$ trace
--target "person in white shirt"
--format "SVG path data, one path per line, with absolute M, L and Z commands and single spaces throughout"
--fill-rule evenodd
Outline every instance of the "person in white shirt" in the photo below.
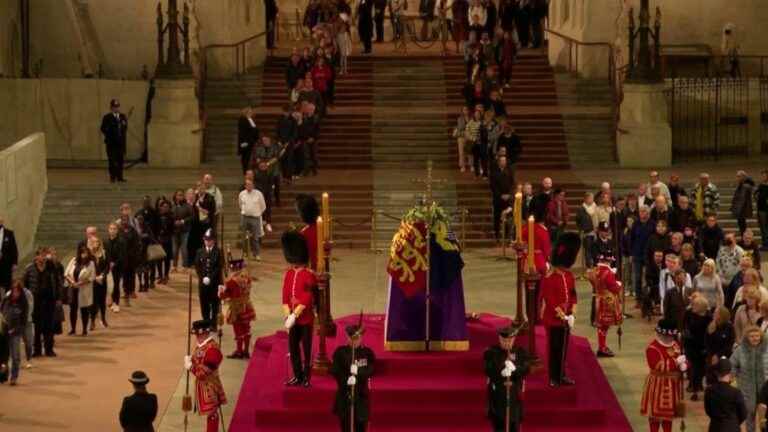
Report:
M 263 235 L 262 224 L 262 215 L 266 209 L 266 202 L 262 193 L 254 188 L 253 180 L 246 178 L 245 185 L 245 189 L 239 193 L 238 202 L 241 215 L 241 228 L 245 237 L 250 243 L 250 251 L 257 261 L 260 261 L 260 239 Z
M 214 184 L 212 174 L 206 174 L 203 176 L 202 185 L 203 189 L 209 194 L 214 197 L 216 205 L 216 214 L 221 214 L 223 209 L 223 196 L 219 188 Z
M 671 195 L 667 186 L 667 185 L 659 180 L 659 173 L 656 171 L 652 171 L 649 175 L 649 182 L 647 185 L 647 189 L 646 193 L 648 198 L 654 199 L 655 198 L 652 194 L 652 188 L 658 187 L 659 191 L 666 199 L 668 203 L 672 203 Z
M 665 268 L 660 272 L 659 283 L 660 304 L 664 304 L 665 293 L 675 285 L 673 278 L 674 273 L 681 268 L 681 261 L 679 256 L 670 253 L 665 256 Z M 682 294 L 684 299 L 686 299 L 691 295 L 693 287 L 691 276 L 686 271 L 685 276 L 685 282 Z M 664 312 L 662 309 L 662 315 Z

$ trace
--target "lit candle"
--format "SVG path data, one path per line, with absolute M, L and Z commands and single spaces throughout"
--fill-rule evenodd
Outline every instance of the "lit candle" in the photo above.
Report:
M 325 222 L 325 228 L 323 232 L 324 239 L 327 241 L 330 239 L 330 224 L 331 226 L 330 214 L 329 195 L 326 191 L 322 195 L 322 217 Z
M 323 217 L 319 216 L 316 221 L 317 235 L 317 273 L 323 273 L 325 268 L 324 249 L 324 231 L 325 225 L 323 222 Z
M 514 215 L 514 220 L 516 236 L 516 242 L 521 244 L 522 240 L 522 193 L 518 191 L 515 195 L 514 208 L 513 207 Z
M 534 217 L 530 216 L 528 219 L 528 242 L 527 265 L 528 270 L 535 270 L 534 253 Z

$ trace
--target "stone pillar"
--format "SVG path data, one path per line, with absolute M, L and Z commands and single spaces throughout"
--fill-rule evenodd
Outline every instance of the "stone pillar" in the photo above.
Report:
M 661 168 L 670 166 L 672 161 L 672 135 L 668 117 L 668 109 L 664 91 L 665 87 L 663 83 L 653 84 L 634 84 L 624 83 L 624 99 L 620 110 L 621 120 L 617 134 L 617 150 L 620 167 L 633 168 Z
M 152 104 L 152 118 L 148 128 L 148 162 L 151 167 L 198 167 L 201 161 L 202 149 L 202 136 L 199 118 L 199 107 L 195 92 L 196 85 L 194 80 L 155 80 L 156 91 Z

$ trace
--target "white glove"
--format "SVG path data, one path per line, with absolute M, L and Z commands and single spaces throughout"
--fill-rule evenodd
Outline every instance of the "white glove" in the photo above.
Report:
M 211 281 L 209 277 L 205 276 L 202 281 L 204 285 L 209 286 Z
M 513 370 L 510 368 L 504 368 L 501 372 L 501 376 L 504 378 L 510 378 L 512 374 Z
M 242 148 L 246 148 L 248 145 L 248 143 L 246 142 L 242 142 L 241 144 L 240 142 L 240 147 Z
M 678 367 L 681 372 L 686 372 L 688 367 L 687 363 L 681 363 L 677 365 L 679 366 Z
M 294 326 L 296 319 L 296 315 L 292 313 L 286 318 L 285 323 L 285 328 L 289 330 Z
M 572 315 L 568 315 L 566 318 L 568 325 L 571 329 L 573 329 L 575 324 L 575 317 Z
M 510 360 L 506 360 L 505 363 L 505 368 L 512 369 L 513 369 L 514 372 L 515 367 L 513 362 Z
M 680 355 L 675 360 L 678 365 L 683 364 L 687 362 L 687 359 L 685 355 Z
M 225 286 L 223 285 L 219 285 L 218 288 L 218 296 L 221 297 L 225 291 Z
M 358 365 L 356 364 L 352 364 L 350 368 L 350 372 L 351 374 L 356 376 L 358 373 Z
M 353 375 L 348 378 L 347 383 L 348 386 L 352 386 L 356 385 L 356 377 Z
M 185 370 L 190 370 L 192 366 L 192 363 L 191 356 L 187 355 L 185 356 L 184 357 L 184 364 Z

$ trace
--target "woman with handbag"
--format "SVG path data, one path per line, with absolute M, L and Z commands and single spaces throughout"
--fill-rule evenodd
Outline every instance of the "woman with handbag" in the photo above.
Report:
M 158 204 L 158 226 L 157 239 L 163 251 L 165 256 L 161 259 L 157 261 L 158 265 L 158 283 L 164 285 L 168 284 L 171 267 L 171 263 L 173 255 L 173 239 L 175 228 L 175 219 L 171 209 L 170 201 L 164 200 Z
M 83 245 L 77 249 L 77 255 L 70 260 L 65 271 L 65 278 L 69 286 L 68 293 L 69 314 L 70 322 L 70 330 L 69 335 L 74 335 L 76 331 L 77 321 L 77 314 L 79 309 L 83 325 L 82 330 L 82 335 L 87 337 L 88 323 L 90 316 L 90 309 L 93 303 L 93 283 L 96 278 L 96 271 L 92 256 L 86 245 Z
M 148 256 L 148 251 L 150 246 L 158 244 L 151 226 L 142 216 L 137 216 L 137 231 L 139 235 L 141 245 L 140 262 L 138 273 L 139 279 L 139 292 L 146 292 L 151 288 L 155 288 L 155 261 Z
M 109 273 L 109 264 L 101 240 L 97 237 L 90 237 L 87 242 L 88 248 L 92 255 L 95 269 L 95 279 L 93 285 L 93 305 L 90 311 L 90 331 L 95 330 L 96 315 L 100 312 L 101 321 L 104 327 L 108 327 L 106 319 L 107 285 L 107 280 Z

